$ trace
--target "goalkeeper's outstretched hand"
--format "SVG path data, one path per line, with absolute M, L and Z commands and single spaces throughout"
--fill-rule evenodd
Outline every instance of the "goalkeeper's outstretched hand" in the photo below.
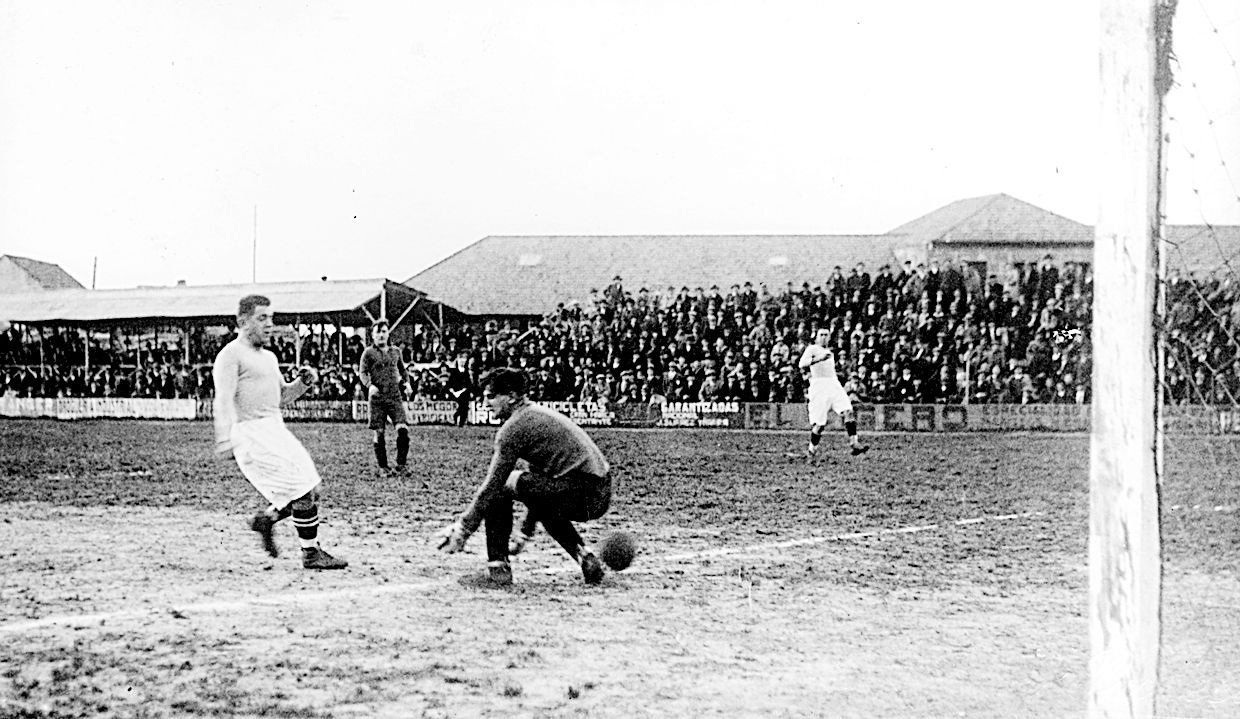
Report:
M 437 548 L 446 553 L 458 553 L 462 551 L 469 536 L 462 525 L 458 520 L 443 528 L 437 535 L 439 540 Z

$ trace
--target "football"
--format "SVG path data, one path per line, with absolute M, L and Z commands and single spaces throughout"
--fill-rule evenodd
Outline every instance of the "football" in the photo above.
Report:
M 630 533 L 622 531 L 615 531 L 603 537 L 599 544 L 599 557 L 608 567 L 615 571 L 620 571 L 630 566 L 637 553 L 638 549 L 636 538 Z

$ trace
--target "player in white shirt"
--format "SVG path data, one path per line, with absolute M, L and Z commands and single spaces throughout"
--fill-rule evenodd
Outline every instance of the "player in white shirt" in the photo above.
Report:
M 272 504 L 252 519 L 251 528 L 260 534 L 266 551 L 273 556 L 279 554 L 271 532 L 278 521 L 291 515 L 301 543 L 303 566 L 308 569 L 343 569 L 348 563 L 322 550 L 318 542 L 320 478 L 313 461 L 306 450 L 284 424 L 280 407 L 298 399 L 317 379 L 315 371 L 310 367 L 301 368 L 297 381 L 285 383 L 276 356 L 265 348 L 273 329 L 273 314 L 268 297 L 249 295 L 240 300 L 237 317 L 239 334 L 218 353 L 213 366 L 215 451 L 220 458 L 234 457 L 245 478 Z
M 834 354 L 829 347 L 830 333 L 828 329 L 818 329 L 815 338 L 815 343 L 807 346 L 797 365 L 803 370 L 808 370 L 810 375 L 808 393 L 808 410 L 810 425 L 810 441 L 806 456 L 811 457 L 815 454 L 828 420 L 829 412 L 834 411 L 843 419 L 852 455 L 856 456 L 867 452 L 869 447 L 859 442 L 852 404 L 837 375 Z

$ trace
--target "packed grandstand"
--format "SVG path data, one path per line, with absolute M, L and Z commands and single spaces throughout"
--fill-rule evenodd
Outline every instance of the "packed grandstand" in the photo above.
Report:
M 861 266 L 832 273 L 822 285 L 769 289 L 763 284 L 633 290 L 617 276 L 607 288 L 555 304 L 540 321 L 466 320 L 398 342 L 409 369 L 409 400 L 445 400 L 448 368 L 460 363 L 474 380 L 488 368 L 504 365 L 526 369 L 535 399 L 616 404 L 662 402 L 800 402 L 806 386 L 795 362 L 820 326 L 829 328 L 845 385 L 858 402 L 880 404 L 952 404 L 969 403 L 1086 404 L 1090 401 L 1090 336 L 1092 280 L 1087 264 L 1054 263 L 1049 259 L 983 276 L 964 263 L 894 268 L 887 264 L 871 277 Z M 206 398 L 212 396 L 210 361 L 229 336 L 223 327 L 136 338 L 89 332 L 91 366 L 82 365 L 86 332 L 13 325 L 0 334 L 0 396 Z M 1173 275 L 1168 280 L 1166 397 L 1172 403 L 1233 405 L 1240 392 L 1240 361 L 1235 337 L 1240 326 L 1240 298 L 1229 278 Z M 308 398 L 342 400 L 364 397 L 355 369 L 365 343 L 365 332 L 336 327 L 335 333 L 284 334 L 271 347 L 291 374 L 295 361 L 319 367 L 322 380 Z

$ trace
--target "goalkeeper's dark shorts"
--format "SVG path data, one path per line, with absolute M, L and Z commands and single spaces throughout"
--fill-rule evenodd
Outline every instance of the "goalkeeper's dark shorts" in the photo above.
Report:
M 559 478 L 549 478 L 531 470 L 525 470 L 517 481 L 515 498 L 541 515 L 556 516 L 575 521 L 587 521 L 602 517 L 609 509 L 612 493 L 612 481 L 609 474 L 601 477 L 584 472 L 575 471 Z

